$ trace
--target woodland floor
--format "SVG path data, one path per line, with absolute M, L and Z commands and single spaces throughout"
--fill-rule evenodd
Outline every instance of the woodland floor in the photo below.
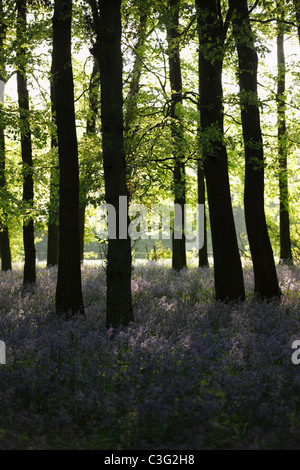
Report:
M 213 268 L 184 270 L 179 274 L 162 265 L 151 263 L 135 267 L 132 283 L 135 323 L 115 331 L 105 329 L 105 272 L 96 264 L 87 263 L 82 269 L 86 316 L 67 322 L 57 318 L 54 312 L 56 269 L 38 268 L 37 285 L 33 293 L 21 296 L 22 268 L 17 266 L 12 272 L 0 275 L 0 339 L 6 342 L 7 364 L 0 366 L 0 449 L 63 449 L 144 450 L 259 449 L 300 449 L 300 366 L 292 363 L 292 342 L 300 338 L 300 268 L 278 266 L 278 275 L 284 295 L 280 302 L 258 302 L 253 297 L 253 273 L 249 266 L 243 268 L 248 299 L 241 304 L 227 304 L 213 301 Z

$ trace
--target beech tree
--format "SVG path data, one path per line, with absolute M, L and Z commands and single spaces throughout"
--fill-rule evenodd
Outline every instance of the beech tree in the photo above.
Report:
M 180 56 L 180 39 L 179 22 L 180 0 L 168 0 L 168 12 L 166 25 L 168 45 L 169 71 L 171 90 L 171 109 L 170 113 L 171 121 L 171 134 L 173 147 L 174 163 L 173 173 L 174 201 L 175 206 L 174 221 L 174 228 L 172 236 L 172 268 L 178 271 L 187 266 L 186 255 L 185 235 L 183 230 L 185 214 L 184 216 L 186 199 L 185 194 L 186 190 L 185 177 L 185 145 L 183 128 L 181 120 L 182 108 L 183 101 L 182 96 L 182 80 Z
M 88 113 L 86 123 L 86 136 L 88 141 L 95 142 L 97 131 L 96 127 L 97 123 L 97 118 L 99 111 L 99 89 L 100 85 L 99 68 L 97 60 L 93 57 L 93 66 L 88 89 Z M 88 202 L 88 193 L 91 181 L 85 173 L 80 179 L 79 215 L 79 226 L 80 248 L 80 261 L 83 262 L 84 258 L 85 230 L 86 209 Z
M 22 165 L 23 183 L 23 200 L 26 207 L 30 212 L 33 207 L 34 193 L 33 170 L 32 143 L 30 121 L 29 95 L 28 91 L 26 66 L 27 54 L 24 38 L 26 34 L 27 17 L 26 13 L 27 7 L 27 0 L 17 0 L 16 4 L 17 8 L 17 38 L 18 42 L 17 53 L 17 79 L 18 97 L 21 128 L 21 148 L 23 167 Z M 24 217 L 23 228 L 23 236 L 25 257 L 23 283 L 25 289 L 36 282 L 36 253 L 34 237 L 34 217 L 30 214 Z
M 56 312 L 68 318 L 77 313 L 84 313 L 81 278 L 78 210 L 79 212 L 79 182 L 78 149 L 75 118 L 73 74 L 72 69 L 71 46 L 72 0 L 55 0 L 53 20 L 53 65 L 52 69 L 54 90 L 54 99 L 56 116 L 58 147 L 60 176 L 59 193 L 59 258 L 56 297 Z
M 204 242 L 203 247 L 199 249 L 198 258 L 198 263 L 199 267 L 209 267 L 208 254 L 207 226 L 207 215 L 205 206 L 206 202 L 206 188 L 205 175 L 203 161 L 203 157 L 201 141 L 201 125 L 199 120 L 197 131 L 198 162 L 197 160 L 197 175 L 198 197 L 198 205 L 204 205 L 204 228 L 203 226 L 204 234 Z M 200 103 L 198 102 L 197 110 L 200 118 Z M 199 96 L 201 95 L 200 80 L 199 81 Z
M 56 122 L 55 100 L 54 95 L 53 65 L 51 69 L 50 86 L 51 112 L 52 123 L 51 121 L 51 160 L 50 183 L 50 197 L 49 204 L 48 227 L 47 259 L 47 266 L 58 266 L 59 244 L 59 219 L 58 221 L 59 213 L 58 209 L 59 207 L 59 193 L 58 189 L 59 185 L 59 173 L 58 150 Z
M 92 10 L 96 41 L 93 52 L 99 64 L 101 91 L 101 111 L 103 159 L 105 183 L 105 195 L 106 203 L 112 205 L 116 212 L 116 239 L 108 238 L 107 267 L 107 274 L 106 327 L 117 327 L 121 324 L 126 325 L 133 320 L 131 288 L 131 272 L 132 266 L 131 241 L 128 235 L 129 218 L 128 213 L 128 191 L 126 179 L 126 164 L 124 144 L 123 85 L 123 67 L 121 45 L 122 26 L 121 21 L 121 0 L 89 0 Z M 126 233 L 122 233 L 122 227 L 120 223 L 121 217 L 125 217 L 127 221 L 125 225 Z M 120 204 L 120 199 L 123 196 L 127 198 L 123 208 Z M 120 211 L 126 211 L 121 216 Z
M 3 92 L 2 100 L 0 100 L 0 187 L 1 197 L 4 201 L 7 189 L 6 178 L 6 166 L 5 143 L 5 119 L 3 113 L 4 89 L 6 81 L 6 68 L 5 64 L 6 60 L 4 50 L 4 46 L 8 27 L 7 22 L 6 13 L 3 7 L 3 1 L 1 0 L 0 3 L 0 82 L 2 82 Z M 10 243 L 8 223 L 8 216 L 7 211 L 4 206 L 0 219 L 0 241 L 1 267 L 2 271 L 7 271 L 12 269 Z
M 239 252 L 232 208 L 228 171 L 227 151 L 223 141 L 224 130 L 223 126 L 222 79 L 222 70 L 224 54 L 224 43 L 228 26 L 228 21 L 223 21 L 219 2 L 212 0 L 196 0 L 198 17 L 199 53 L 200 120 L 202 143 L 203 164 L 207 187 L 214 260 L 215 291 L 217 300 L 233 300 L 244 299 L 245 295 L 242 267 Z
M 288 162 L 287 137 L 286 114 L 286 82 L 285 78 L 286 74 L 286 70 L 284 44 L 285 29 L 284 20 L 284 5 L 277 4 L 278 15 L 277 22 L 277 70 L 278 74 L 277 81 L 277 112 L 278 134 L 278 150 L 279 172 L 279 188 L 280 210 L 280 260 L 286 264 L 293 264 L 290 232 L 289 201 L 288 176 Z
M 257 89 L 257 75 L 258 59 L 254 41 L 254 36 L 251 27 L 247 0 L 229 0 L 232 11 L 233 32 L 235 39 L 238 54 L 239 68 L 238 72 L 239 78 L 241 111 L 245 156 L 245 182 L 244 195 L 245 217 L 247 230 L 253 265 L 255 281 L 255 293 L 263 298 L 275 297 L 281 294 L 278 282 L 272 247 L 270 241 L 266 222 L 264 204 L 264 168 L 265 164 L 260 119 L 258 94 Z
M 146 9 L 144 5 L 138 4 L 138 22 L 136 43 L 134 47 L 134 62 L 132 70 L 128 93 L 124 101 L 124 142 L 126 158 L 128 178 L 130 181 L 131 175 L 131 166 L 134 166 L 135 156 L 134 136 L 136 131 L 135 127 L 138 115 L 138 100 L 140 88 L 140 82 L 143 69 L 143 61 L 145 53 L 145 45 L 147 34 L 147 20 L 150 6 L 146 5 Z

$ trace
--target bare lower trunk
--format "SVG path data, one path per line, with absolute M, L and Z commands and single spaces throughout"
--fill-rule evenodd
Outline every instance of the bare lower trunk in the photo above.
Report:
M 203 247 L 199 249 L 199 261 L 198 263 L 199 267 L 208 267 L 209 265 L 208 257 L 207 236 L 207 216 L 205 210 L 204 215 L 204 227 L 200 227 L 200 230 L 203 230 L 204 236 L 204 242 Z M 203 164 L 201 160 L 198 163 L 198 205 L 205 205 L 206 200 L 205 191 L 205 177 L 204 173 Z
M 255 280 L 255 293 L 264 298 L 270 298 L 281 294 L 278 282 L 275 264 L 267 227 L 264 208 L 264 157 L 258 101 L 257 84 L 257 71 L 258 59 L 254 44 L 254 40 L 249 19 L 247 0 L 231 0 L 230 4 L 234 10 L 233 19 L 233 29 L 238 53 L 241 112 L 245 153 L 245 190 L 244 197 L 246 225 L 253 265 Z

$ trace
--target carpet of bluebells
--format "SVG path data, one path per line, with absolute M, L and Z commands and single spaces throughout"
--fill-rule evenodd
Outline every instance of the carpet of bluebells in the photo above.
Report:
M 32 293 L 22 294 L 22 267 L 0 275 L 0 339 L 6 342 L 7 364 L 0 366 L 0 450 L 19 449 L 190 450 L 215 449 L 300 449 L 300 365 L 293 364 L 291 358 L 294 351 L 291 346 L 294 340 L 300 339 L 300 268 L 278 266 L 278 275 L 284 296 L 282 300 L 260 303 L 253 296 L 253 274 L 250 267 L 243 268 L 248 299 L 241 303 L 225 304 L 214 300 L 213 269 L 193 268 L 176 273 L 164 265 L 150 263 L 135 267 L 132 282 L 135 322 L 128 327 L 112 331 L 105 328 L 105 273 L 102 267 L 86 264 L 82 269 L 84 296 L 86 315 L 66 322 L 54 313 L 56 269 L 39 267 L 36 288 Z

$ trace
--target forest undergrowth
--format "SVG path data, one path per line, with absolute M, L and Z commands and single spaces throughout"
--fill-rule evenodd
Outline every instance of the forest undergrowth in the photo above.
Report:
M 22 294 L 22 268 L 0 274 L 0 339 L 6 343 L 6 364 L 0 365 L 0 449 L 56 449 L 151 450 L 252 449 L 300 449 L 300 365 L 292 363 L 292 342 L 300 338 L 300 267 L 277 266 L 283 296 L 281 301 L 260 302 L 253 297 L 253 273 L 250 267 L 243 268 L 248 299 L 241 303 L 224 303 L 214 301 L 213 268 L 194 268 L 177 273 L 164 266 L 150 262 L 134 269 L 132 284 L 135 322 L 125 328 L 106 330 L 105 325 L 105 272 L 98 266 L 84 265 L 82 271 L 85 317 L 79 316 L 67 322 L 55 316 L 56 268 L 38 268 L 36 289 L 31 293 Z

